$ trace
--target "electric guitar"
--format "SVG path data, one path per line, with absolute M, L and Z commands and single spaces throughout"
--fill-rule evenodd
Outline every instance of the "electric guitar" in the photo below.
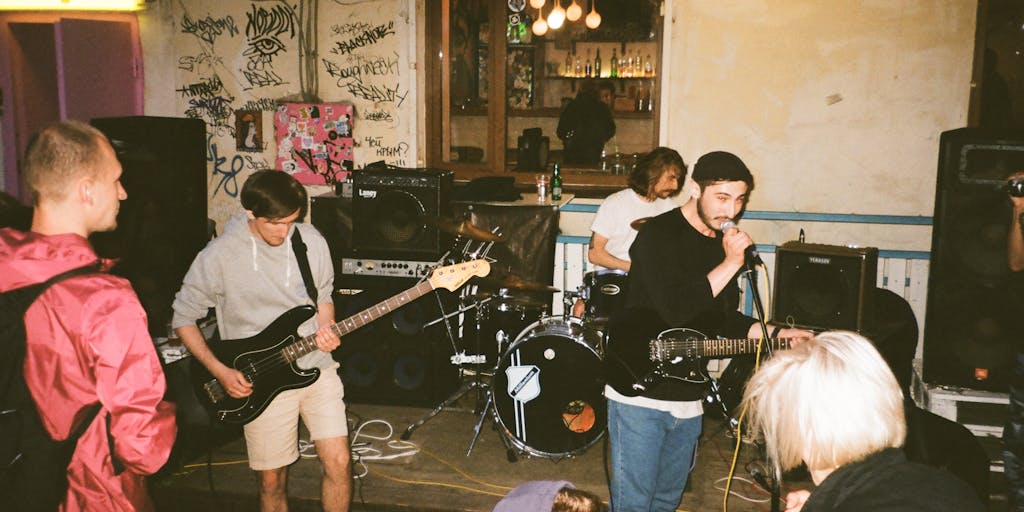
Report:
M 609 327 L 609 336 L 605 352 L 605 362 L 608 384 L 623 396 L 638 396 L 663 380 L 672 379 L 698 384 L 706 383 L 710 379 L 702 362 L 704 358 L 717 358 L 756 353 L 761 339 L 711 339 L 697 330 L 686 328 L 666 328 L 656 312 L 644 309 L 631 309 L 616 315 Z M 790 349 L 791 338 L 769 338 L 764 341 L 770 344 L 772 350 Z
M 302 369 L 296 365 L 297 359 L 318 349 L 314 335 L 300 337 L 295 333 L 298 327 L 315 314 L 316 309 L 309 304 L 289 309 L 257 335 L 245 339 L 227 340 L 212 343 L 210 348 L 216 358 L 226 365 L 242 373 L 253 386 L 252 394 L 243 398 L 233 398 L 203 364 L 194 358 L 191 367 L 192 383 L 197 399 L 210 411 L 215 419 L 228 424 L 245 424 L 259 416 L 281 391 L 309 386 L 319 377 L 320 370 L 316 368 Z M 434 289 L 445 288 L 453 292 L 474 276 L 486 276 L 491 268 L 486 260 L 480 259 L 434 269 L 428 279 L 369 308 L 330 326 L 340 338 L 411 302 Z

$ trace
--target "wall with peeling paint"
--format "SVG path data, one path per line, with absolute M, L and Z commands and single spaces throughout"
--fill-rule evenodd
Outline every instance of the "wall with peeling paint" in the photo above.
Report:
M 709 150 L 729 150 L 744 158 L 759 180 L 749 208 L 774 211 L 932 216 L 940 132 L 966 126 L 977 6 L 976 0 L 868 0 L 833 2 L 790 0 L 782 3 L 768 0 L 686 0 L 669 2 L 666 11 L 671 41 L 666 53 L 663 103 L 674 107 L 662 117 L 663 143 L 679 150 L 689 164 Z M 929 250 L 931 233 L 929 227 L 889 229 L 872 226 L 817 224 L 803 225 L 814 232 L 814 242 L 871 245 L 893 249 Z M 799 227 L 791 223 L 750 223 L 759 242 L 779 242 L 795 238 Z

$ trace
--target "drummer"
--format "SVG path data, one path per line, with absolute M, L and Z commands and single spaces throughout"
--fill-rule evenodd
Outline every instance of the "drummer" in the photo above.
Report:
M 642 157 L 629 175 L 627 183 L 629 187 L 608 196 L 599 207 L 591 227 L 592 235 L 589 243 L 588 260 L 599 270 L 616 270 L 628 272 L 630 268 L 629 249 L 637 235 L 638 223 L 680 206 L 673 198 L 679 194 L 686 174 L 686 166 L 678 151 L 665 147 L 658 147 Z M 584 305 L 578 301 L 573 308 L 574 316 L 582 316 Z

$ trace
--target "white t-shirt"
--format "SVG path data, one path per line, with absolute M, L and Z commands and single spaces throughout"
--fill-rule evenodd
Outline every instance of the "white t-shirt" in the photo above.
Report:
M 608 242 L 605 247 L 608 253 L 617 258 L 629 261 L 629 249 L 636 237 L 638 232 L 630 226 L 633 221 L 644 217 L 653 217 L 672 209 L 681 206 L 678 202 L 670 198 L 659 198 L 649 202 L 632 190 L 628 188 L 609 195 L 599 207 L 590 230 L 607 238 Z M 600 270 L 606 267 L 594 265 Z

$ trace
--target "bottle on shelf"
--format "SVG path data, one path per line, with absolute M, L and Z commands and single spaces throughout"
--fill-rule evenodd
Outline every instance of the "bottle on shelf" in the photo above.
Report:
M 579 77 L 583 76 L 583 69 L 581 61 L 579 55 L 574 53 L 575 57 L 574 73 L 573 74 L 574 77 Z
M 562 76 L 569 77 L 573 76 L 573 72 L 572 53 L 567 50 Z
M 551 198 L 553 202 L 561 201 L 562 196 L 562 178 L 560 174 L 560 164 L 557 162 L 553 162 L 553 171 L 551 181 Z
M 600 48 L 597 48 L 595 57 L 593 63 L 593 76 L 598 78 L 601 77 L 601 72 L 602 66 L 601 59 Z
M 587 50 L 585 63 L 584 65 L 585 67 L 584 72 L 586 77 L 590 77 L 594 76 L 593 73 L 593 62 L 591 59 L 591 52 L 589 48 Z
M 609 77 L 615 78 L 619 76 L 618 69 L 619 71 L 618 57 L 616 52 L 616 48 L 613 47 L 613 52 L 610 60 L 610 64 Z
M 629 51 L 624 49 L 623 52 L 623 62 L 621 67 L 620 65 L 620 70 L 621 76 L 628 77 L 633 77 L 633 60 L 632 55 Z
M 653 77 L 654 75 L 653 67 L 653 63 L 651 59 L 651 55 L 648 53 L 645 58 L 644 63 L 644 75 L 648 77 Z
M 636 95 L 635 110 L 638 111 L 647 111 L 646 102 L 646 94 L 644 86 L 640 86 L 637 91 Z

